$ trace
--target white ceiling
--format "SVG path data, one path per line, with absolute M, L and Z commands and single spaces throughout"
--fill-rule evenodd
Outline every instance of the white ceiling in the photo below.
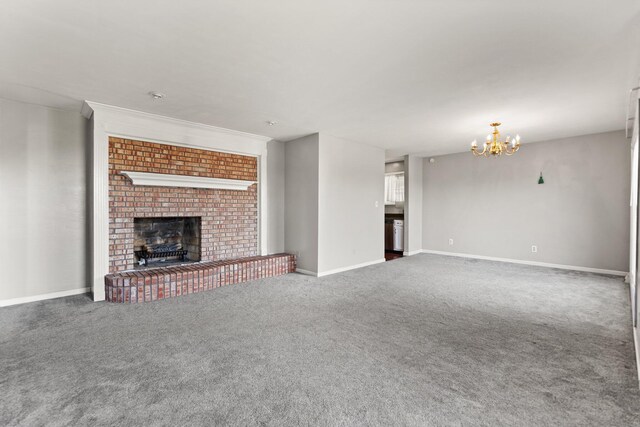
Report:
M 0 16 L 0 96 L 79 110 L 83 99 L 289 140 L 316 131 L 385 148 L 389 157 L 410 153 L 431 155 L 468 150 L 470 140 L 486 135 L 490 121 L 502 120 L 504 133 L 521 133 L 524 142 L 623 129 L 628 90 L 637 84 L 640 70 L 640 1 L 636 0 L 339 0 L 252 0 L 204 1 L 112 0 L 108 1 L 64 0 L 3 0 Z M 155 102 L 146 94 L 153 89 L 168 94 L 165 100 Z M 268 119 L 279 123 L 268 127 Z

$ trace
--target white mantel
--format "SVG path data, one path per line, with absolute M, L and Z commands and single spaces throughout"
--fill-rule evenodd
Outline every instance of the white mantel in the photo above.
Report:
M 109 271 L 109 220 L 108 141 L 110 136 L 121 138 L 146 141 L 164 144 L 189 147 L 256 157 L 258 166 L 258 229 L 259 251 L 261 255 L 267 255 L 267 144 L 271 138 L 137 111 L 106 105 L 85 100 L 81 113 L 91 121 L 92 140 L 90 144 L 92 176 L 91 189 L 92 227 L 91 240 L 92 254 L 91 275 L 90 279 L 94 302 L 105 300 L 104 287 L 104 277 Z M 240 181 L 243 184 L 226 182 L 226 185 L 253 185 L 254 181 Z M 235 180 L 218 180 L 217 185 L 223 185 L 222 181 L 237 181 Z M 198 185 L 206 185 L 200 177 Z M 198 182 L 192 181 L 190 186 L 197 186 Z M 159 185 L 156 178 L 155 183 L 147 185 Z
M 195 188 L 220 189 L 245 191 L 257 181 L 239 180 L 181 175 L 152 173 L 128 171 L 119 172 L 131 180 L 133 185 L 172 187 Z

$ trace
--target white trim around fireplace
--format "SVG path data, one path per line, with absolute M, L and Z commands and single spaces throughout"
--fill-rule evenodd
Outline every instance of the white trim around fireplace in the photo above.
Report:
M 272 138 L 141 112 L 93 102 L 85 101 L 82 108 L 82 114 L 91 121 L 90 163 L 91 171 L 90 196 L 91 246 L 92 252 L 91 275 L 90 280 L 94 301 L 101 301 L 105 299 L 104 278 L 109 271 L 109 247 L 108 160 L 108 140 L 110 136 L 180 146 L 245 155 L 257 157 L 258 173 L 258 225 L 259 255 L 267 255 L 267 144 Z
M 124 171 L 122 171 L 121 174 L 128 177 L 134 185 L 174 187 L 196 188 L 219 189 L 245 191 L 257 181 L 240 180 L 179 175 Z

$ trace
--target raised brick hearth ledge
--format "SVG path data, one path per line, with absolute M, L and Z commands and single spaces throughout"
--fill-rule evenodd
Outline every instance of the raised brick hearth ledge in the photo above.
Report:
M 148 302 L 201 292 L 222 286 L 286 274 L 295 271 L 296 267 L 295 255 L 287 254 L 277 254 L 273 255 L 249 257 L 230 260 L 206 262 L 177 266 L 152 268 L 144 270 L 128 271 L 112 274 L 105 276 L 105 284 L 106 300 L 112 302 L 125 303 Z

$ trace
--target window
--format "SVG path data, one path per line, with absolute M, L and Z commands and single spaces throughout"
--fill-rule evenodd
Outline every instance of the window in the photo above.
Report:
M 394 205 L 398 202 L 404 202 L 404 172 L 397 173 L 393 173 L 385 174 L 385 205 Z

